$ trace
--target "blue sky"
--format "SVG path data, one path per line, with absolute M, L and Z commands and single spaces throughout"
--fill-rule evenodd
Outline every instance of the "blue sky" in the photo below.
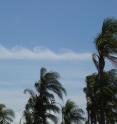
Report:
M 33 1 L 29 0 L 24 0 L 26 1 L 21 0 L 19 1 L 13 0 L 11 1 L 0 1 L 0 42 L 4 45 L 10 47 L 14 45 L 19 45 L 29 47 L 38 46 L 36 45 L 47 46 L 55 50 L 59 50 L 59 48 L 67 48 L 74 49 L 77 51 L 83 51 L 87 49 L 90 50 L 93 48 L 93 39 L 98 32 L 102 23 L 103 19 L 109 16 L 113 16 L 116 17 L 117 13 L 116 6 L 117 2 L 114 0 L 109 1 L 105 0 L 101 1 L 102 0 L 95 1 L 97 0 L 92 0 L 88 1 L 84 0 L 61 0 L 57 1 L 53 0 L 46 1 L 48 0 L 41 1 L 43 0 L 37 0 Z
M 22 111 L 27 99 L 26 95 L 23 94 L 23 90 L 26 88 L 32 88 L 35 81 L 39 79 L 39 71 L 41 67 L 45 67 L 51 71 L 51 70 L 59 72 L 61 76 L 61 82 L 66 88 L 68 92 L 68 98 L 71 98 L 76 101 L 79 105 L 85 109 L 85 98 L 84 94 L 82 90 L 85 85 L 85 76 L 96 71 L 96 70 L 91 60 L 91 53 L 95 52 L 94 41 L 96 36 L 100 30 L 103 20 L 107 17 L 117 17 L 117 8 L 116 10 L 117 1 L 113 0 L 109 1 L 105 0 L 88 0 L 90 1 L 82 0 L 42 0 L 34 0 L 36 1 L 28 0 L 22 0 L 18 1 L 14 0 L 10 1 L 0 1 L 0 76 L 0 101 L 5 104 L 16 112 L 16 122 L 13 124 L 18 124 L 17 120 L 20 118 L 20 114 Z

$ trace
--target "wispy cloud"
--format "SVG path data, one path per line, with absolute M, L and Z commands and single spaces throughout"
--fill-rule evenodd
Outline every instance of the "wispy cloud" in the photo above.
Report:
M 4 60 L 5 59 L 24 59 L 39 60 L 61 60 L 74 61 L 89 60 L 91 55 L 89 52 L 83 53 L 79 53 L 68 49 L 60 50 L 59 52 L 55 52 L 48 48 L 44 47 L 35 47 L 32 49 L 20 47 L 17 47 L 7 48 L 1 45 L 0 46 L 0 59 Z

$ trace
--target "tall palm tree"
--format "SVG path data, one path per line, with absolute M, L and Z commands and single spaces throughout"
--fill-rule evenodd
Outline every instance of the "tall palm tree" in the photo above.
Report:
M 117 63 L 117 58 L 113 56 L 113 55 L 117 54 L 117 19 L 112 18 L 109 18 L 105 19 L 103 23 L 101 32 L 98 35 L 95 40 L 95 44 L 98 54 L 95 54 L 94 52 L 93 56 L 93 60 L 95 64 L 99 74 L 99 79 L 102 80 L 103 80 L 103 72 L 105 64 L 105 58 L 109 59 L 111 62 L 116 63 Z
M 86 93 L 87 103 L 88 122 L 90 124 L 97 124 L 97 121 L 100 124 L 101 117 L 101 113 L 100 113 L 103 109 L 104 116 L 103 116 L 105 124 L 115 124 L 116 120 L 117 122 L 116 116 L 117 118 L 117 97 L 116 99 L 117 91 L 117 71 L 115 70 L 110 70 L 112 71 L 104 72 L 103 76 L 104 80 L 104 82 L 102 82 L 102 85 L 99 85 L 98 81 L 97 83 L 98 76 L 99 75 L 95 73 L 89 76 L 87 76 L 86 81 L 87 86 L 88 87 L 84 88 L 84 92 Z M 104 105 L 102 109 L 101 104 L 100 102 L 103 102 L 100 100 L 103 100 Z
M 26 120 L 24 124 L 34 124 L 33 110 L 34 106 L 33 108 L 33 102 L 32 104 L 33 100 L 31 103 L 31 97 L 25 107 L 25 109 L 23 115 L 21 119 L 24 118 L 26 119 L 24 120 Z M 21 120 L 20 119 L 20 124 L 21 124 Z
M 82 115 L 83 115 L 83 110 L 76 105 L 75 102 L 69 99 L 66 101 L 66 102 L 65 106 L 63 106 L 62 110 L 63 118 L 62 122 L 63 120 L 62 124 L 71 124 L 72 123 L 77 124 L 82 123 L 80 122 L 84 120 L 84 119 Z
M 25 94 L 27 91 L 30 95 L 30 97 L 27 104 L 28 108 L 28 109 L 32 109 L 30 111 L 34 120 L 34 124 L 41 123 L 42 121 L 42 124 L 46 124 L 48 118 L 52 120 L 53 122 L 57 123 L 57 119 L 55 115 L 51 113 L 51 111 L 55 112 L 59 112 L 59 107 L 51 103 L 53 102 L 51 102 L 54 98 L 55 100 L 55 95 L 56 95 L 61 99 L 63 99 L 63 94 L 66 94 L 66 91 L 62 85 L 59 81 L 58 78 L 59 80 L 59 74 L 56 72 L 46 72 L 48 71 L 44 68 L 41 68 L 40 73 L 40 80 L 38 80 L 35 84 L 36 92 L 32 91 L 33 90 L 27 89 L 25 90 Z
M 94 114 L 96 110 L 94 105 L 92 105 L 96 102 L 94 101 L 95 99 L 95 85 L 96 75 L 94 74 L 90 75 L 92 76 L 87 76 L 86 79 L 86 88 L 85 86 L 84 91 L 86 95 L 87 105 L 87 109 L 86 107 L 88 116 L 87 124 L 88 123 L 91 124 L 89 123 L 93 124 L 93 121 L 96 121 L 95 116 L 95 114 Z
M 112 18 L 109 18 L 105 19 L 103 23 L 101 32 L 98 35 L 95 40 L 95 44 L 98 54 L 95 54 L 94 52 L 93 56 L 93 60 L 95 64 L 97 69 L 98 69 L 99 77 L 101 80 L 103 77 L 103 72 L 105 64 L 105 58 L 107 58 L 112 61 L 112 62 L 117 63 L 117 58 L 114 56 L 112 55 L 115 55 L 117 52 L 117 19 Z
M 10 124 L 12 122 L 15 115 L 13 111 L 11 109 L 7 109 L 5 105 L 4 104 L 0 104 L 0 124 Z
M 98 54 L 93 53 L 93 60 L 96 67 L 98 71 L 98 83 L 100 83 L 100 86 L 103 81 L 103 75 L 105 64 L 105 58 L 107 58 L 113 62 L 113 63 L 117 63 L 117 58 L 114 56 L 112 55 L 117 54 L 117 19 L 112 18 L 108 18 L 106 19 L 105 19 L 103 23 L 101 32 L 100 32 L 95 40 L 95 44 Z M 101 112 L 101 117 L 100 124 L 105 124 L 103 116 L 104 116 L 104 114 L 102 110 Z M 100 102 L 102 109 L 104 103 L 102 101 L 104 100 L 101 100 L 101 104 Z

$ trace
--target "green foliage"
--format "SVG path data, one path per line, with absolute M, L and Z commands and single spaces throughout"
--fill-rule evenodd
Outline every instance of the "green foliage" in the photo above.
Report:
M 113 114 L 115 114 L 116 115 L 114 111 L 113 113 L 113 102 L 116 101 L 115 98 L 116 91 L 115 84 L 113 84 L 113 80 L 110 81 L 111 78 L 110 77 L 111 74 L 107 73 L 104 73 L 105 62 L 105 58 L 107 58 L 115 65 L 117 65 L 117 56 L 116 58 L 117 50 L 117 19 L 111 18 L 106 18 L 103 23 L 101 32 L 98 35 L 95 40 L 95 44 L 98 54 L 93 53 L 92 58 L 98 72 L 97 76 L 95 75 L 91 75 L 91 79 L 89 80 L 87 80 L 87 88 L 85 88 L 85 92 L 87 97 L 87 105 L 88 119 L 88 123 L 90 119 L 91 120 L 91 124 L 96 124 L 98 120 L 98 123 L 100 124 L 104 124 L 109 123 L 107 124 L 115 123 L 116 119 L 115 119 Z M 88 84 L 88 82 L 90 82 L 92 81 L 92 83 Z M 113 119 L 111 116 L 113 115 Z M 95 79 L 91 80 L 93 78 Z M 111 103 L 111 108 L 110 106 Z M 112 114 L 107 114 L 110 113 Z M 88 77 L 86 78 L 88 79 Z M 116 110 L 115 108 L 114 110 Z M 109 82 L 111 83 L 108 83 Z M 110 118 L 111 117 L 111 120 Z
M 59 108 L 59 107 L 52 103 L 52 99 L 53 101 L 55 98 L 55 94 L 61 99 L 63 99 L 63 94 L 66 94 L 66 91 L 62 85 L 59 81 L 58 78 L 59 78 L 59 74 L 56 72 L 46 72 L 48 71 L 44 68 L 41 68 L 40 73 L 40 80 L 35 83 L 35 87 L 36 91 L 34 92 L 33 90 L 27 89 L 24 92 L 26 93 L 27 91 L 30 95 L 30 98 L 29 98 L 25 108 L 24 114 L 26 122 L 26 124 L 33 124 L 39 123 L 46 124 L 48 119 L 50 119 L 55 123 L 57 123 L 57 118 L 54 113 L 53 115 L 52 112 L 57 113 L 60 111 Z
M 11 109 L 7 109 L 5 105 L 4 104 L 0 104 L 0 124 L 10 124 L 12 122 L 15 115 L 13 111 Z
M 117 91 L 117 71 L 115 70 L 110 70 L 112 71 L 104 72 L 103 79 L 104 79 L 103 82 L 99 83 L 97 79 L 98 79 L 98 74 L 95 73 L 91 75 L 86 77 L 86 83 L 87 87 L 83 89 L 86 95 L 87 101 L 87 109 L 90 119 L 89 121 L 91 122 L 92 120 L 96 119 L 96 122 L 100 123 L 100 113 L 102 109 L 104 113 L 104 116 L 105 122 L 108 122 L 108 124 L 111 124 L 116 122 L 117 120 L 117 102 L 117 97 L 116 99 Z M 103 104 L 103 109 L 102 106 L 102 102 Z
M 80 122 L 84 120 L 83 116 L 83 112 L 84 113 L 82 109 L 77 106 L 75 102 L 69 99 L 69 101 L 68 99 L 65 105 L 62 109 L 63 119 L 64 122 L 61 123 L 66 124 L 76 123 L 78 123 L 76 124 L 82 123 Z
M 100 51 L 100 50 L 104 50 L 105 54 L 106 55 L 110 53 L 117 53 L 117 19 L 112 18 L 109 18 L 105 19 L 102 26 L 102 30 L 99 34 L 95 40 L 97 50 Z

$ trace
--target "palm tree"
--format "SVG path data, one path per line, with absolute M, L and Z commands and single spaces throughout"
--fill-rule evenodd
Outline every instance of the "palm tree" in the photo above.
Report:
M 112 61 L 110 62 L 117 63 L 117 58 L 114 56 L 113 55 L 117 53 L 117 20 L 113 18 L 108 18 L 104 20 L 102 27 L 101 34 L 100 32 L 95 40 L 95 45 L 98 52 L 98 54 L 96 54 L 94 53 L 92 58 L 93 58 L 94 63 L 98 71 L 98 83 L 100 83 L 100 86 L 103 81 L 103 75 L 105 64 L 105 58 L 107 58 Z M 101 117 L 100 124 L 105 124 L 104 119 L 104 114 L 102 110 L 101 113 Z M 104 100 L 101 100 L 101 103 L 100 103 L 102 108 L 101 110 L 103 109 L 103 105 L 104 103 L 102 101 Z
M 95 106 L 96 102 L 96 98 L 95 95 L 96 97 L 95 88 L 96 78 L 96 74 L 95 73 L 86 77 L 86 87 L 84 89 L 85 95 L 86 93 L 87 106 L 87 110 L 88 118 L 87 123 L 91 124 L 90 123 L 92 124 L 95 123 L 96 119 L 96 106 L 95 108 L 96 104 Z
M 14 113 L 11 109 L 7 109 L 5 105 L 4 104 L 0 104 L 0 124 L 9 124 L 13 121 L 14 115 L 15 117 Z
M 28 107 L 28 111 L 30 111 L 31 115 L 34 120 L 34 122 L 31 122 L 35 124 L 40 123 L 44 124 L 48 123 L 46 122 L 48 118 L 52 120 L 53 122 L 57 123 L 57 119 L 55 115 L 51 113 L 51 111 L 55 112 L 59 112 L 59 107 L 53 104 L 52 105 L 52 100 L 55 99 L 55 95 L 56 95 L 61 99 L 63 99 L 63 94 L 66 94 L 66 91 L 62 85 L 59 81 L 58 78 L 59 78 L 59 74 L 56 72 L 46 72 L 48 71 L 44 68 L 41 68 L 40 73 L 40 80 L 35 83 L 36 92 L 32 91 L 34 90 L 27 89 L 25 90 L 25 94 L 27 91 L 30 95 L 30 97 L 26 106 Z
M 100 32 L 95 40 L 95 44 L 98 54 L 95 54 L 94 52 L 93 56 L 93 60 L 95 64 L 97 69 L 98 69 L 99 79 L 102 79 L 103 77 L 103 72 L 105 64 L 105 58 L 107 58 L 112 61 L 112 62 L 117 63 L 117 58 L 114 56 L 112 55 L 115 55 L 117 52 L 117 19 L 112 18 L 109 18 L 105 19 L 103 23 L 101 32 Z
M 83 110 L 76 105 L 75 102 L 69 99 L 67 100 L 65 105 L 62 109 L 63 120 L 61 121 L 63 121 L 62 124 L 71 124 L 72 123 L 77 124 L 82 123 L 80 122 L 84 120 L 84 119 L 82 115 L 84 113 Z
M 95 73 L 89 76 L 87 76 L 86 81 L 87 87 L 83 89 L 86 95 L 87 101 L 87 107 L 88 119 L 88 123 L 95 124 L 97 124 L 97 121 L 100 124 L 101 122 L 100 123 L 101 117 L 101 113 L 103 109 L 104 116 L 103 116 L 105 124 L 115 124 L 116 121 L 117 123 L 117 97 L 116 99 L 117 91 L 117 71 L 115 70 L 110 70 L 112 71 L 104 72 L 103 76 L 104 80 L 104 81 L 102 85 L 99 85 L 98 81 L 97 83 L 98 76 L 99 75 Z M 101 103 L 99 103 L 103 101 L 100 100 L 103 100 L 104 105 L 103 103 L 103 108 L 101 107 Z
M 33 105 L 29 100 L 25 107 L 24 114 L 23 112 L 23 117 L 21 119 L 24 117 L 26 121 L 24 124 L 33 124 L 34 123 L 33 110 L 33 106 L 31 105 Z M 21 124 L 21 120 L 20 123 Z M 31 101 L 31 98 L 30 99 Z

